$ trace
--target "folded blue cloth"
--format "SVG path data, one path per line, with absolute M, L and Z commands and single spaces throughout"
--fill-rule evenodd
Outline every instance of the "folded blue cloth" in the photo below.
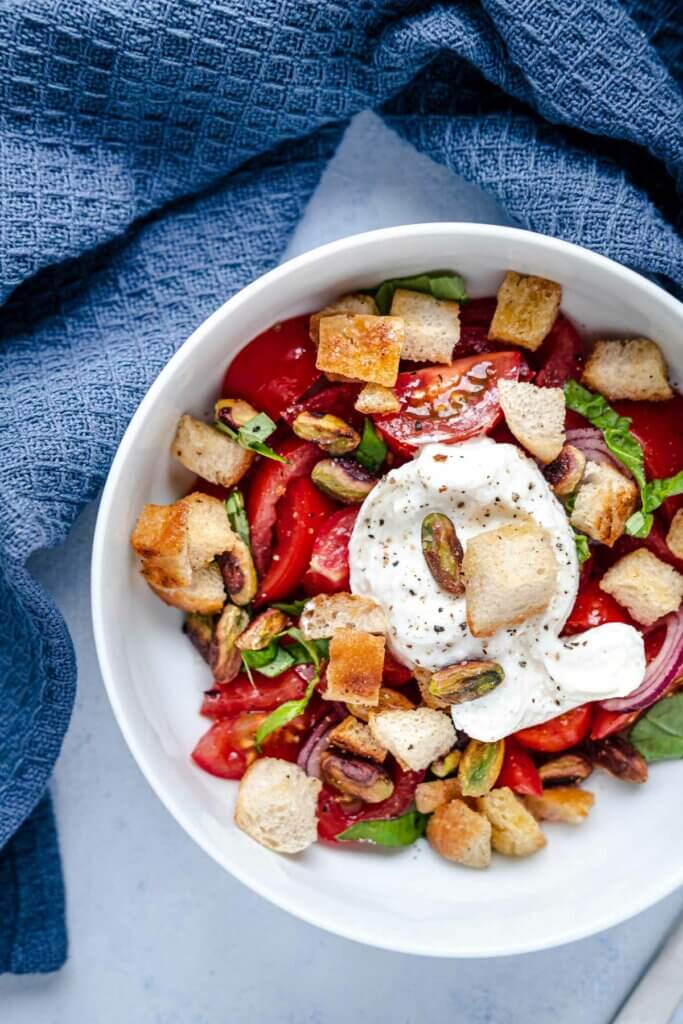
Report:
M 277 262 L 351 115 L 367 107 L 379 110 L 415 146 L 494 194 L 520 224 L 589 246 L 659 279 L 675 291 L 683 290 L 683 244 L 679 235 L 683 160 L 680 36 L 676 24 L 677 0 L 488 0 L 450 4 L 392 0 L 6 0 L 0 25 L 0 297 L 3 304 L 0 370 L 0 971 L 53 971 L 66 957 L 62 883 L 54 825 L 45 789 L 69 719 L 77 677 L 72 647 L 62 617 L 23 567 L 30 553 L 62 541 L 80 508 L 97 495 L 124 428 L 149 384 L 190 331 L 236 290 Z

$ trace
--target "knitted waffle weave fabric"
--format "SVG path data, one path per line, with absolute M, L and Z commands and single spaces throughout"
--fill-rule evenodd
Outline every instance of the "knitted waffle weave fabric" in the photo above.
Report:
M 71 714 L 76 682 L 75 656 L 58 610 L 24 568 L 29 554 L 62 541 L 82 506 L 97 495 L 123 431 L 151 381 L 188 334 L 231 294 L 277 262 L 351 116 L 371 108 L 418 148 L 493 194 L 521 225 L 588 246 L 655 278 L 678 294 L 683 290 L 683 244 L 679 233 L 683 171 L 682 42 L 674 0 L 488 0 L 454 3 L 390 0 L 5 0 L 0 27 L 0 298 L 3 304 L 0 353 L 0 971 L 27 972 L 56 970 L 67 956 L 63 885 L 54 823 L 46 787 Z

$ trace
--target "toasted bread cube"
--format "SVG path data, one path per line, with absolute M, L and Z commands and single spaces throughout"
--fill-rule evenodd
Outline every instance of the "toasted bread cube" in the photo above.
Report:
M 463 801 L 456 799 L 437 808 L 432 815 L 428 823 L 426 832 L 428 840 L 435 851 L 448 860 L 472 868 L 488 868 L 491 858 L 491 825 L 485 816 L 469 808 Z
M 558 497 L 565 497 L 573 493 L 578 487 L 583 477 L 586 465 L 586 457 L 581 450 L 569 444 L 565 444 L 559 454 L 550 464 L 546 465 L 543 472 L 546 479 Z
M 452 749 L 457 738 L 450 717 L 440 712 L 427 708 L 419 708 L 414 710 L 389 710 L 370 715 L 369 724 L 372 734 L 379 743 L 391 752 L 401 765 L 410 770 L 417 771 L 425 769 L 435 760 Z
M 379 384 L 392 388 L 396 381 L 404 338 L 404 325 L 400 318 L 391 316 L 338 315 L 323 318 L 320 322 L 320 334 L 316 367 L 327 373 L 340 374 L 347 378 Z
M 385 647 L 385 638 L 354 629 L 338 629 L 332 637 L 329 647 L 329 663 L 327 669 L 327 687 L 324 693 L 325 699 L 352 703 L 368 706 L 378 706 L 383 670 Z
M 157 586 L 146 576 L 145 563 L 143 563 L 143 574 L 154 592 L 167 604 L 188 612 L 196 612 L 202 614 L 214 614 L 221 611 L 226 599 L 225 589 L 222 575 L 217 565 L 213 563 L 207 566 L 193 571 L 191 583 L 185 587 L 175 588 L 165 588 Z
M 378 311 L 373 297 L 360 293 L 349 293 L 331 303 L 318 312 L 311 315 L 309 321 L 309 335 L 313 344 L 317 346 L 319 342 L 319 326 L 322 318 L 339 314 L 354 315 L 360 314 L 369 315 L 377 315 Z
M 683 559 L 683 509 L 679 509 L 674 516 L 671 522 L 669 530 L 667 534 L 666 541 L 668 548 L 676 558 Z
M 317 840 L 317 803 L 322 784 L 317 778 L 308 777 L 299 766 L 283 760 L 267 757 L 257 759 L 247 770 L 240 783 L 235 813 L 235 822 L 239 828 L 263 846 L 280 853 L 300 853 Z
M 530 795 L 523 798 L 524 804 L 537 820 L 574 824 L 579 824 L 586 818 L 594 802 L 594 795 L 588 791 L 573 787 L 555 787 L 544 790 L 542 796 Z
M 163 588 L 175 588 L 189 585 L 192 577 L 192 568 L 190 560 L 188 523 L 189 517 L 189 508 L 184 502 L 177 502 L 171 505 L 144 505 L 131 536 L 132 547 L 143 562 L 145 577 L 151 585 Z
M 514 344 L 532 351 L 538 349 L 552 328 L 560 307 L 562 292 L 560 284 L 544 278 L 508 271 L 498 292 L 496 309 L 488 331 L 488 339 Z
M 414 710 L 415 704 L 400 691 L 383 686 L 380 689 L 377 710 Z M 346 708 L 353 716 L 367 723 L 372 710 L 367 707 L 349 703 Z
M 405 337 L 400 358 L 413 361 L 451 364 L 453 351 L 460 337 L 459 303 L 437 299 L 429 295 L 414 291 L 399 288 L 394 292 L 391 308 L 391 315 L 401 317 L 405 326 Z
M 501 380 L 498 383 L 498 392 L 503 412 L 510 431 L 525 448 L 542 462 L 548 463 L 559 456 L 565 441 L 565 401 L 563 388 L 539 387 L 531 383 Z
M 238 482 L 248 470 L 254 458 L 254 453 L 243 448 L 235 441 L 208 424 L 185 414 L 179 420 L 171 450 L 173 455 L 188 469 L 204 480 L 225 487 L 229 487 Z
M 591 538 L 612 547 L 624 532 L 626 523 L 636 508 L 638 500 L 638 491 L 635 483 L 609 463 L 597 463 L 589 460 L 586 464 L 570 519 L 571 525 Z
M 352 630 L 357 629 L 370 633 L 381 635 L 385 634 L 387 626 L 385 614 L 381 606 L 371 598 L 340 592 L 332 595 L 320 594 L 310 599 L 304 607 L 300 620 L 300 627 L 305 636 L 310 639 L 322 639 L 329 638 L 340 629 Z
M 417 810 L 421 813 L 429 814 L 433 812 L 439 807 L 453 800 L 462 796 L 460 784 L 458 778 L 449 778 L 419 784 L 417 785 L 415 799 Z
M 633 619 L 647 627 L 667 614 L 677 611 L 683 598 L 683 575 L 643 547 L 622 557 L 606 572 L 600 581 L 600 588 L 615 598 L 617 602 L 626 608 Z
M 477 800 L 478 809 L 484 814 L 491 824 L 492 828 L 491 842 L 494 850 L 506 856 L 523 857 L 534 853 L 546 846 L 546 839 L 536 820 L 510 788 L 502 787 L 491 791 Z
M 393 413 L 400 410 L 400 402 L 394 391 L 382 385 L 372 384 L 366 384 L 360 392 L 354 406 L 357 411 L 367 415 L 376 414 L 374 415 Z
M 551 539 L 547 532 L 532 522 L 513 524 L 476 535 L 468 542 L 463 561 L 467 623 L 472 636 L 485 637 L 494 635 L 498 630 L 519 624 L 545 610 L 554 592 L 557 575 L 557 564 Z
M 356 755 L 381 763 L 386 759 L 387 751 L 374 738 L 367 724 L 359 720 L 351 713 L 328 733 L 329 743 Z
M 661 401 L 671 398 L 673 394 L 668 378 L 667 366 L 658 345 L 645 337 L 635 339 L 596 342 L 582 373 L 582 383 L 611 400 L 638 400 Z
M 217 498 L 198 492 L 194 492 L 178 502 L 189 509 L 188 529 L 190 561 L 193 569 L 205 566 L 218 555 L 231 550 L 238 539 L 231 528 L 225 510 L 224 503 Z

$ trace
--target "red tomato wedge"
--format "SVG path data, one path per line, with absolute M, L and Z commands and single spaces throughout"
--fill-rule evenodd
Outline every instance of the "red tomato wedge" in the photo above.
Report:
M 384 801 L 375 805 L 362 804 L 354 810 L 349 809 L 348 798 L 324 785 L 319 796 L 318 811 L 318 838 L 336 843 L 338 836 L 352 825 L 362 821 L 386 819 L 397 817 L 404 813 L 413 801 L 417 785 L 423 780 L 425 772 L 404 772 L 396 765 L 393 775 L 395 788 L 391 797 Z
M 401 663 L 387 650 L 385 654 L 383 669 L 383 683 L 388 687 L 399 687 L 407 684 L 413 677 L 413 671 Z
M 562 714 L 543 724 L 521 730 L 514 734 L 516 740 L 523 746 L 529 749 L 542 752 L 559 752 L 569 749 L 582 741 L 588 733 L 591 725 L 592 713 L 592 706 L 587 704 Z
M 309 476 L 312 468 L 322 457 L 323 452 L 316 446 L 296 438 L 289 438 L 274 447 L 277 453 L 287 459 L 287 464 L 263 459 L 254 473 L 248 493 L 246 503 L 247 516 L 250 524 L 252 553 L 258 573 L 264 574 L 270 563 L 273 539 L 273 531 L 278 515 L 278 504 L 284 495 L 290 483 L 296 479 Z
M 573 609 L 564 627 L 563 635 L 572 635 L 606 623 L 621 623 L 632 624 L 632 621 L 624 608 L 610 595 L 601 590 L 598 578 L 591 578 L 580 589 Z
M 423 444 L 434 442 L 455 443 L 489 430 L 497 423 L 502 415 L 496 385 L 498 379 L 518 380 L 522 359 L 518 352 L 505 352 L 471 356 L 458 360 L 449 366 L 440 366 L 399 374 L 395 387 L 401 406 L 401 411 L 395 414 L 374 417 L 375 423 L 392 449 L 402 455 L 411 455 Z
M 358 507 L 341 509 L 328 517 L 319 528 L 315 538 L 309 567 L 303 579 L 304 588 L 308 594 L 314 595 L 318 593 L 335 593 L 349 590 L 349 540 L 359 512 Z
M 534 366 L 538 367 L 536 382 L 539 387 L 562 387 L 567 380 L 579 377 L 583 355 L 583 345 L 580 335 L 571 322 L 560 313 L 541 347 L 535 355 Z
M 640 711 L 622 712 L 612 712 L 595 704 L 593 714 L 590 735 L 592 740 L 600 740 L 613 735 L 629 727 L 640 715 Z
M 248 767 L 258 756 L 255 746 L 255 736 L 258 729 L 267 716 L 265 712 L 248 712 L 214 722 L 206 733 L 199 740 L 192 753 L 194 763 L 208 773 L 221 778 L 240 779 Z M 295 762 L 309 726 L 307 715 L 300 715 L 284 727 L 271 734 L 263 745 L 263 755 Z
M 672 399 L 661 402 L 640 402 L 624 401 L 614 403 L 614 408 L 622 415 L 631 418 L 631 431 L 640 442 L 644 453 L 645 468 L 649 479 L 668 477 L 680 471 L 683 464 L 683 396 L 677 393 Z M 661 507 L 668 521 L 678 508 L 683 506 L 683 494 L 666 501 Z
M 521 794 L 541 796 L 543 791 L 542 782 L 538 770 L 531 757 L 511 736 L 505 740 L 505 750 L 503 764 L 496 783 L 497 787 L 508 787 L 515 792 Z
M 270 711 L 287 701 L 303 698 L 308 682 L 294 670 L 290 669 L 272 680 L 253 671 L 253 684 L 245 674 L 241 674 L 234 680 L 229 683 L 217 684 L 210 690 L 205 692 L 201 709 L 201 715 L 216 720 L 234 716 L 244 711 Z
M 304 315 L 276 324 L 255 338 L 233 359 L 224 377 L 222 392 L 224 397 L 237 397 L 247 400 L 259 411 L 263 411 L 276 420 L 284 410 L 299 398 L 322 374 L 315 366 L 316 350 L 309 337 L 308 330 L 309 316 Z
M 269 568 L 260 581 L 254 604 L 257 607 L 286 598 L 301 582 L 310 562 L 316 533 L 322 522 L 336 509 L 334 503 L 320 492 L 308 477 L 302 477 L 290 483 L 284 496 L 278 505 L 278 518 L 276 526 L 277 541 Z

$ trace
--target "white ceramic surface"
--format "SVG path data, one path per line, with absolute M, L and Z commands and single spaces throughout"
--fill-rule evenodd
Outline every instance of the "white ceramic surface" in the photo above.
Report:
M 356 853 L 317 846 L 298 858 L 281 858 L 262 849 L 234 828 L 231 818 L 236 786 L 207 776 L 191 765 L 187 755 L 207 724 L 196 712 L 208 681 L 205 667 L 180 632 L 180 615 L 157 601 L 138 576 L 128 546 L 128 536 L 142 503 L 173 501 L 191 479 L 166 453 L 177 417 L 186 410 L 202 416 L 211 408 L 223 371 L 235 352 L 270 323 L 318 307 L 340 292 L 427 267 L 453 266 L 465 275 L 471 296 L 493 293 L 505 268 L 546 275 L 564 284 L 563 308 L 589 335 L 641 334 L 658 339 L 678 378 L 683 377 L 683 307 L 655 285 L 601 257 L 562 242 L 513 229 L 469 224 L 432 224 L 382 230 L 333 243 L 286 263 L 243 290 L 198 328 L 154 383 L 129 426 L 111 470 L 101 504 L 93 552 L 93 616 L 98 655 L 112 706 L 131 751 L 154 789 L 185 830 L 224 867 L 261 894 L 305 920 L 356 940 L 400 951 L 447 956 L 488 956 L 545 948 L 588 935 L 630 916 L 675 889 L 683 880 L 679 851 L 683 838 L 683 820 L 670 810 L 678 805 L 683 763 L 655 766 L 649 786 L 633 790 L 601 776 L 594 780 L 598 807 L 579 831 L 548 827 L 549 847 L 534 858 L 516 863 L 497 858 L 491 871 L 476 873 L 452 867 L 434 857 L 424 843 L 403 852 L 364 851 Z

